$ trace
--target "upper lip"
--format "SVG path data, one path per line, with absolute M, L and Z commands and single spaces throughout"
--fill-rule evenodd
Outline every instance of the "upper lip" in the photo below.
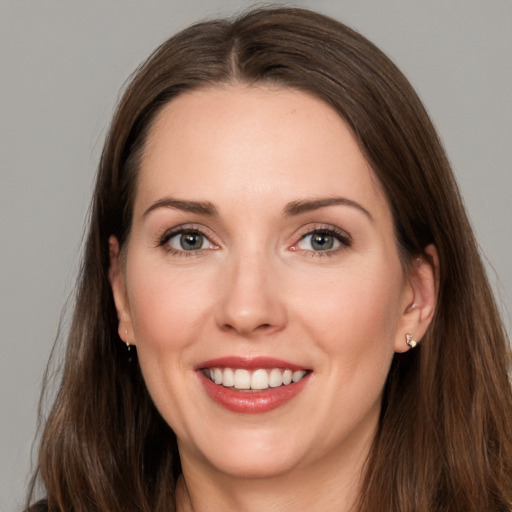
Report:
M 196 370 L 199 370 L 207 368 L 236 368 L 252 370 L 261 369 L 269 369 L 276 368 L 289 369 L 293 371 L 302 370 L 306 370 L 306 367 L 295 363 L 271 357 L 263 357 L 265 356 L 252 357 L 226 356 L 209 360 L 202 362 L 196 366 Z

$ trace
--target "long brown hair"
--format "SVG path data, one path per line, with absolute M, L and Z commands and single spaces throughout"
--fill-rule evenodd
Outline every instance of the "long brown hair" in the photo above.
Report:
M 108 238 L 114 234 L 123 246 L 129 236 L 137 169 L 149 127 L 162 106 L 185 90 L 234 82 L 276 84 L 308 92 L 328 103 L 350 126 L 385 191 L 393 212 L 397 242 L 405 265 L 432 243 L 437 247 L 440 265 L 438 305 L 435 317 L 419 348 L 394 358 L 385 389 L 379 428 L 366 464 L 360 502 L 360 511 L 482 512 L 512 510 L 512 393 L 507 374 L 510 363 L 509 347 L 462 203 L 441 143 L 419 99 L 405 78 L 384 54 L 362 36 L 330 18 L 303 9 L 279 8 L 250 11 L 237 19 L 203 22 L 184 30 L 164 43 L 136 72 L 117 109 L 102 154 L 90 216 L 90 226 L 77 291 L 75 311 L 70 331 L 61 385 L 41 438 L 38 473 L 47 491 L 48 508 L 52 511 L 174 511 L 174 485 L 181 469 L 175 436 L 153 406 L 136 361 L 135 348 L 127 352 L 117 333 L 117 319 L 108 278 L 109 261 Z

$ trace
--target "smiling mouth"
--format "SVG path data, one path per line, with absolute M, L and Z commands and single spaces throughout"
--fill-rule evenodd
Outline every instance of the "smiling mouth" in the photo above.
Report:
M 276 368 L 268 369 L 257 369 L 253 371 L 241 368 L 236 369 L 232 368 L 225 368 L 213 367 L 211 368 L 204 368 L 202 371 L 206 378 L 216 384 L 228 388 L 239 390 L 266 390 L 270 388 L 277 388 L 299 382 L 305 377 L 308 372 L 307 370 L 296 370 Z

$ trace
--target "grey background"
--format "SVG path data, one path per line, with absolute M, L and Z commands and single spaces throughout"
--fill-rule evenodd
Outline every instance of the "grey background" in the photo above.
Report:
M 4 512 L 19 510 L 29 473 L 31 443 L 36 429 L 36 407 L 42 373 L 53 342 L 63 306 L 72 290 L 93 176 L 107 126 L 122 85 L 140 61 L 173 32 L 200 18 L 233 13 L 251 4 L 237 0 L 138 1 L 0 0 L 0 415 L 0 509 Z M 509 332 L 512 295 L 512 81 L 512 0 L 303 0 L 294 5 L 310 7 L 336 17 L 362 32 L 391 56 L 419 91 L 445 143 L 488 265 L 491 281 L 500 298 Z

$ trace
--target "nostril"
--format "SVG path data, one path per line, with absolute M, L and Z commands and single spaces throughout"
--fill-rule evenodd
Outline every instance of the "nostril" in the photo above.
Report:
M 235 331 L 241 333 L 245 335 L 251 335 L 251 333 L 262 332 L 267 332 L 275 328 L 271 323 L 263 323 L 258 325 L 254 328 L 246 328 L 245 330 L 243 326 L 238 326 L 227 323 L 222 326 L 222 330 L 229 332 L 230 331 Z
M 259 325 L 253 330 L 256 332 L 267 332 L 275 328 L 274 327 L 271 323 L 263 323 Z

